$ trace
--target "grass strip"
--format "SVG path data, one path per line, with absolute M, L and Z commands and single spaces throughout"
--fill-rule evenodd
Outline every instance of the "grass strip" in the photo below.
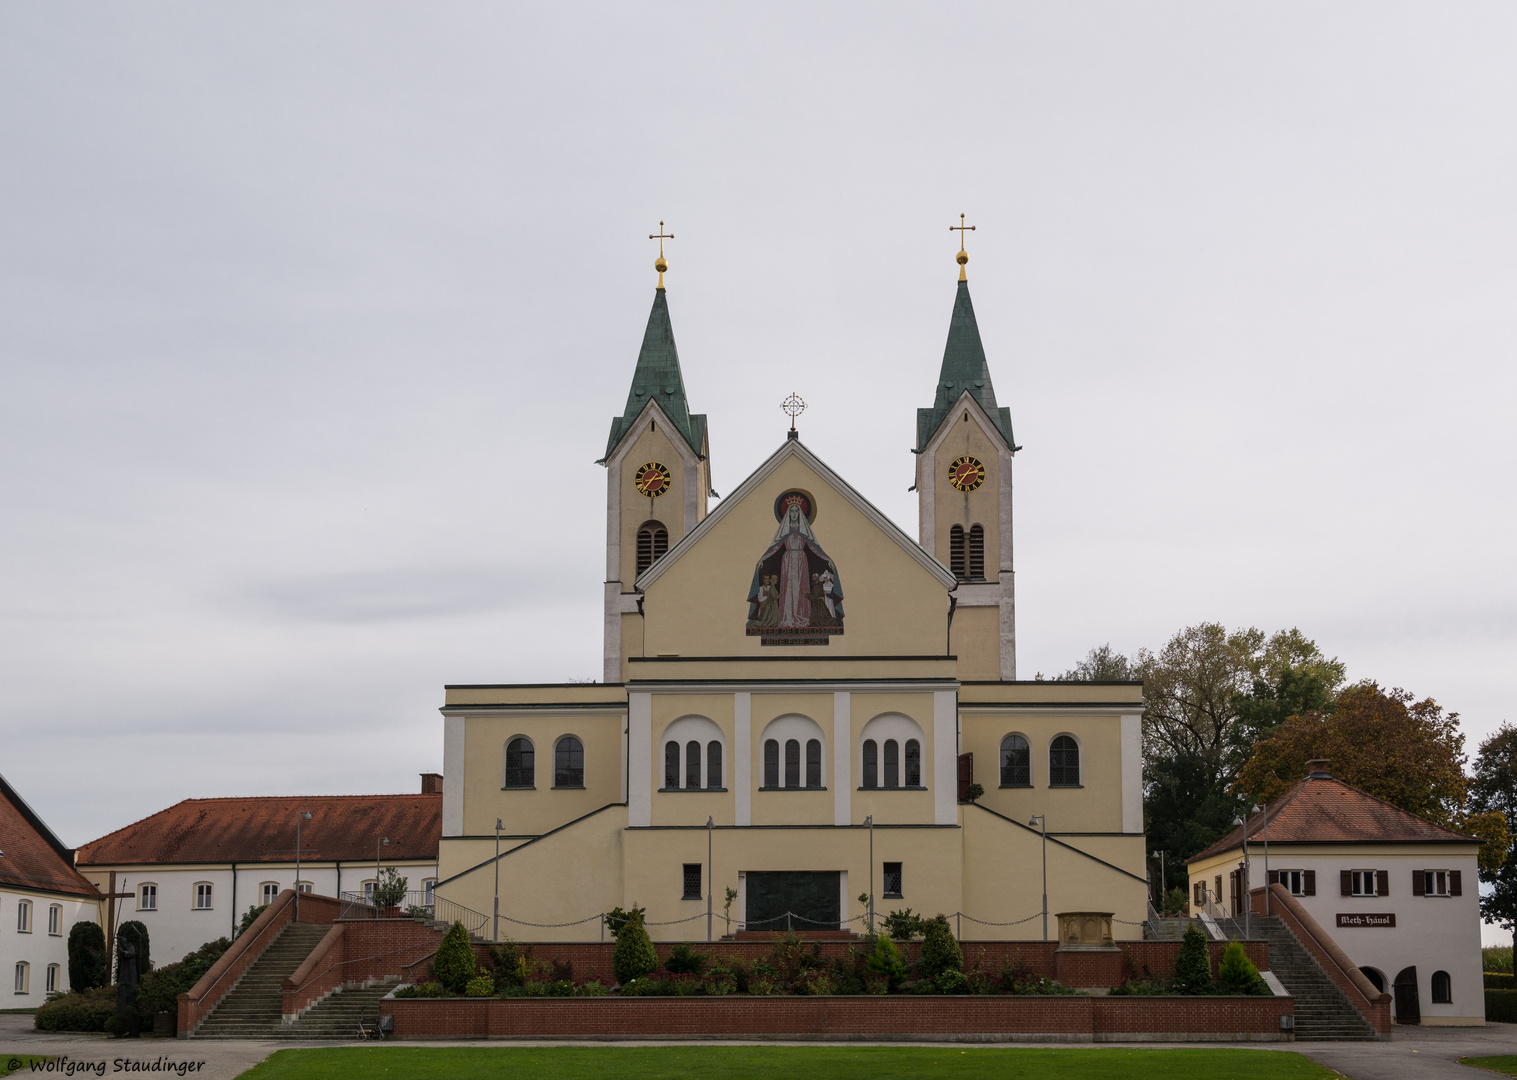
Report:
M 49 1056 L 21 1055 L 6 1055 L 0 1057 L 0 1077 L 8 1076 L 14 1073 L 29 1072 L 31 1064 L 44 1062 L 53 1059 Z
M 1494 1055 L 1496 1056 L 1467 1057 L 1459 1059 L 1460 1064 L 1488 1070 L 1510 1076 L 1517 1077 L 1517 1055 Z

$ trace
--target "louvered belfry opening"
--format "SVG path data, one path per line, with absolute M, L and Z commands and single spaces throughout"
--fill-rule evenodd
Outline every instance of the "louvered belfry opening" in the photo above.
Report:
M 636 573 L 640 575 L 668 551 L 668 532 L 662 524 L 656 521 L 647 523 L 640 528 L 637 537 L 637 558 Z
M 975 524 L 969 529 L 968 544 L 968 577 L 973 580 L 983 580 L 985 576 L 984 537 L 984 530 L 981 525 Z
M 950 570 L 956 578 L 962 580 L 966 578 L 966 554 L 965 533 L 963 527 L 956 524 L 951 527 L 950 534 Z

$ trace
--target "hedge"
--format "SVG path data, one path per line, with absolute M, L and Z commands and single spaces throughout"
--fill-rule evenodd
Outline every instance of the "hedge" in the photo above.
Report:
M 105 1024 L 117 1011 L 116 987 L 110 986 L 68 993 L 54 998 L 38 1008 L 34 1020 L 35 1031 L 49 1031 L 101 1032 L 105 1030 Z
M 1487 971 L 1483 973 L 1484 977 L 1484 988 L 1489 989 L 1517 990 L 1517 975 Z
M 1485 994 L 1485 1007 L 1487 1022 L 1500 1022 L 1517 1024 L 1517 989 L 1486 989 Z

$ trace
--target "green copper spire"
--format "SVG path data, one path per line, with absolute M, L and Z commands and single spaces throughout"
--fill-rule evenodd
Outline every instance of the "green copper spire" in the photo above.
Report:
M 656 401 L 664 413 L 697 455 L 702 455 L 706 420 L 705 414 L 691 415 L 689 409 L 664 288 L 660 286 L 656 292 L 623 415 L 613 418 L 606 453 L 607 459 L 650 401 Z
M 974 397 L 994 422 L 1011 450 L 1020 449 L 1014 444 L 1009 408 L 998 407 L 966 280 L 960 277 L 933 408 L 918 410 L 918 453 L 924 449 L 966 390 Z

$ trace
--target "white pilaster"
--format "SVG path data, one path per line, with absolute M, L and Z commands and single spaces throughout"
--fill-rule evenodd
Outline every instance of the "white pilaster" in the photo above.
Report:
M 628 695 L 629 760 L 628 795 L 627 799 L 629 823 L 631 827 L 648 827 L 651 823 L 652 744 L 651 733 L 651 693 L 632 693 Z
M 952 691 L 936 691 L 934 695 L 933 724 L 934 768 L 934 820 L 936 824 L 957 824 L 957 694 Z
M 1123 714 L 1121 718 L 1121 768 L 1123 833 L 1143 833 L 1141 732 L 1141 716 L 1137 714 Z
M 833 777 L 835 825 L 844 826 L 851 824 L 851 764 L 853 757 L 851 734 L 851 693 L 837 691 L 834 695 L 832 757 L 834 765 Z M 844 916 L 847 911 L 847 893 L 845 884 L 844 899 Z
M 998 517 L 999 547 L 999 577 L 1002 595 L 1000 603 L 1000 657 L 1001 679 L 1011 681 L 1016 680 L 1016 647 L 1013 536 L 1013 453 L 1004 447 L 999 453 Z
M 442 830 L 442 836 L 462 836 L 464 821 L 465 718 L 461 716 L 445 716 L 444 721 L 444 736 Z
M 607 498 L 607 553 L 604 592 L 603 653 L 603 683 L 617 683 L 621 682 L 621 621 L 619 597 L 623 587 L 620 580 L 621 482 L 622 454 L 607 462 L 608 493 Z
M 751 692 L 736 692 L 734 696 L 734 743 L 732 757 L 735 823 L 739 826 L 751 826 Z

